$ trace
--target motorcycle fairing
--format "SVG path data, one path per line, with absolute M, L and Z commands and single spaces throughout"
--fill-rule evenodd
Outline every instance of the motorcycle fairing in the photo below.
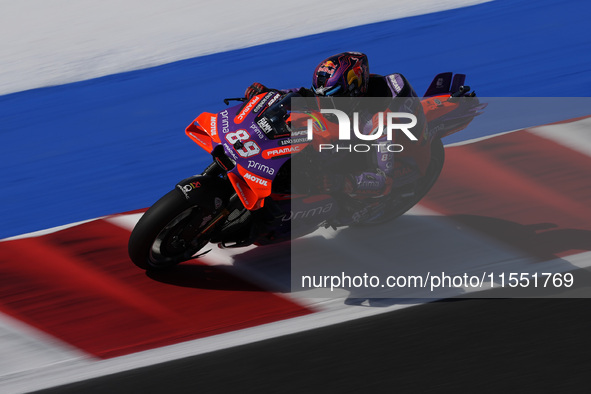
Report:
M 250 210 L 258 209 L 264 207 L 264 199 L 270 195 L 271 195 L 271 189 L 272 179 L 269 179 L 253 174 L 239 164 L 235 167 L 240 176 L 237 176 L 233 171 L 228 173 L 228 177 L 234 188 L 237 192 L 238 196 L 245 207 Z
M 221 142 L 217 133 L 217 115 L 215 114 L 204 112 L 197 117 L 185 130 L 186 135 L 209 153 L 211 153 L 214 147 L 214 142 L 219 145 Z
M 421 101 L 427 122 L 431 122 L 435 119 L 439 118 L 453 111 L 458 108 L 458 102 L 448 102 L 449 94 L 445 95 L 434 96 L 429 98 L 424 99 Z
M 454 74 L 450 71 L 436 75 L 425 93 L 421 102 L 429 127 L 429 132 L 432 138 L 442 138 L 460 131 L 468 126 L 475 117 L 481 114 L 481 110 L 488 105 L 479 102 L 478 98 L 472 96 L 462 97 L 452 97 L 453 93 L 460 91 L 460 88 L 464 87 L 466 76 L 465 74 Z
M 457 91 L 464 84 L 466 76 L 465 74 L 457 74 L 454 76 L 452 72 L 444 72 L 446 73 L 441 73 L 435 76 L 429 87 L 425 93 L 423 97 L 430 97 Z

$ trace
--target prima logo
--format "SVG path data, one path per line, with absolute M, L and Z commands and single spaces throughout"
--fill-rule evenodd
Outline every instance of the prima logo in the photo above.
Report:
M 220 113 L 222 120 L 221 118 L 222 131 L 224 134 L 229 132 L 229 119 L 228 112 L 229 111 L 225 110 Z
M 254 169 L 259 171 L 264 172 L 270 175 L 274 175 L 275 171 L 274 168 L 270 167 L 267 166 L 252 160 L 249 160 L 248 165 L 248 169 Z
M 393 141 L 393 130 L 401 130 L 409 140 L 414 141 L 418 140 L 409 129 L 417 125 L 417 117 L 411 113 L 401 112 L 381 112 L 377 113 L 378 126 L 371 134 L 364 134 L 359 131 L 359 113 L 354 111 L 352 123 L 347 114 L 341 110 L 333 109 L 320 109 L 321 114 L 330 114 L 335 115 L 338 121 L 339 129 L 339 141 L 348 141 L 352 140 L 351 129 L 356 139 L 363 141 L 376 141 L 383 137 L 385 129 L 385 136 L 389 141 Z M 319 144 L 319 151 L 326 150 L 336 149 L 359 152 L 366 152 L 370 150 L 372 145 L 381 149 L 386 148 L 388 152 L 399 152 L 403 150 L 402 144 L 388 144 L 380 143 L 378 144 L 357 144 L 346 147 L 330 144 Z M 307 119 L 307 136 L 308 140 L 313 140 L 313 119 Z M 395 119 L 407 119 L 411 121 L 407 123 L 395 123 Z
M 295 211 L 290 211 L 289 215 L 286 214 L 282 217 L 282 221 L 286 221 L 309 218 L 327 213 L 331 211 L 333 207 L 333 203 L 328 203 L 323 206 L 312 208 L 307 210 Z
M 263 140 L 265 139 L 265 135 L 264 134 L 259 127 L 256 126 L 258 125 L 252 124 L 250 127 L 250 129 L 254 131 L 258 137 L 259 139 Z

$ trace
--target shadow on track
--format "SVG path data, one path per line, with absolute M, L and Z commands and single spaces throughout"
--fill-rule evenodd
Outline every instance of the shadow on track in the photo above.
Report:
M 233 256 L 233 265 L 208 266 L 194 262 L 180 265 L 169 271 L 148 273 L 149 278 L 176 286 L 218 290 L 269 291 L 281 293 L 292 292 L 292 275 L 299 272 L 293 268 L 305 261 L 306 267 L 316 266 L 333 275 L 347 268 L 353 272 L 380 268 L 384 273 L 409 275 L 424 272 L 471 272 L 478 271 L 519 272 L 533 269 L 531 265 L 551 261 L 564 272 L 579 268 L 560 257 L 570 254 L 591 251 L 591 230 L 560 228 L 555 224 L 542 222 L 529 224 L 523 224 L 491 217 L 472 215 L 432 216 L 406 215 L 393 222 L 372 227 L 341 229 L 328 239 L 321 236 L 313 236 L 279 244 L 251 249 Z M 392 297 L 388 296 L 369 297 L 364 294 L 351 293 L 346 303 L 358 306 L 369 299 L 368 305 L 377 307 L 409 302 L 412 298 L 417 303 L 417 294 L 407 290 Z M 429 293 L 418 296 L 420 302 L 429 301 Z M 449 296 L 462 296 L 461 290 Z M 591 279 L 585 277 L 584 281 L 591 284 Z M 297 251 L 305 251 L 302 256 Z

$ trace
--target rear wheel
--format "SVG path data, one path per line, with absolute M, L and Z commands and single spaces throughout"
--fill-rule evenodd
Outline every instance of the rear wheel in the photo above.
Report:
M 209 242 L 211 231 L 207 229 L 215 215 L 213 211 L 206 209 L 186 199 L 181 191 L 174 189 L 157 201 L 140 219 L 131 234 L 128 245 L 128 253 L 134 264 L 143 269 L 165 269 L 190 259 Z

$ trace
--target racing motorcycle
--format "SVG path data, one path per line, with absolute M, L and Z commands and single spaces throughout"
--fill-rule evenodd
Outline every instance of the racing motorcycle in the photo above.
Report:
M 464 129 L 484 107 L 465 84 L 465 74 L 441 73 L 436 76 L 420 101 L 425 114 L 431 147 L 431 158 L 426 173 L 409 187 L 402 188 L 373 204 L 363 204 L 341 193 L 321 193 L 299 192 L 292 190 L 293 158 L 305 158 L 304 162 L 313 163 L 316 151 L 308 147 L 312 142 L 293 136 L 296 132 L 290 121 L 290 102 L 295 94 L 276 91 L 264 92 L 249 99 L 226 99 L 226 105 L 232 100 L 243 101 L 216 113 L 202 112 L 185 130 L 187 136 L 213 157 L 212 163 L 200 174 L 184 179 L 146 211 L 137 223 L 131 234 L 128 245 L 129 255 L 134 264 L 143 269 L 164 269 L 205 254 L 199 252 L 211 243 L 227 248 L 270 244 L 288 240 L 311 233 L 321 227 L 357 226 L 370 225 L 394 219 L 413 207 L 430 189 L 437 179 L 444 165 L 444 151 L 441 138 Z

